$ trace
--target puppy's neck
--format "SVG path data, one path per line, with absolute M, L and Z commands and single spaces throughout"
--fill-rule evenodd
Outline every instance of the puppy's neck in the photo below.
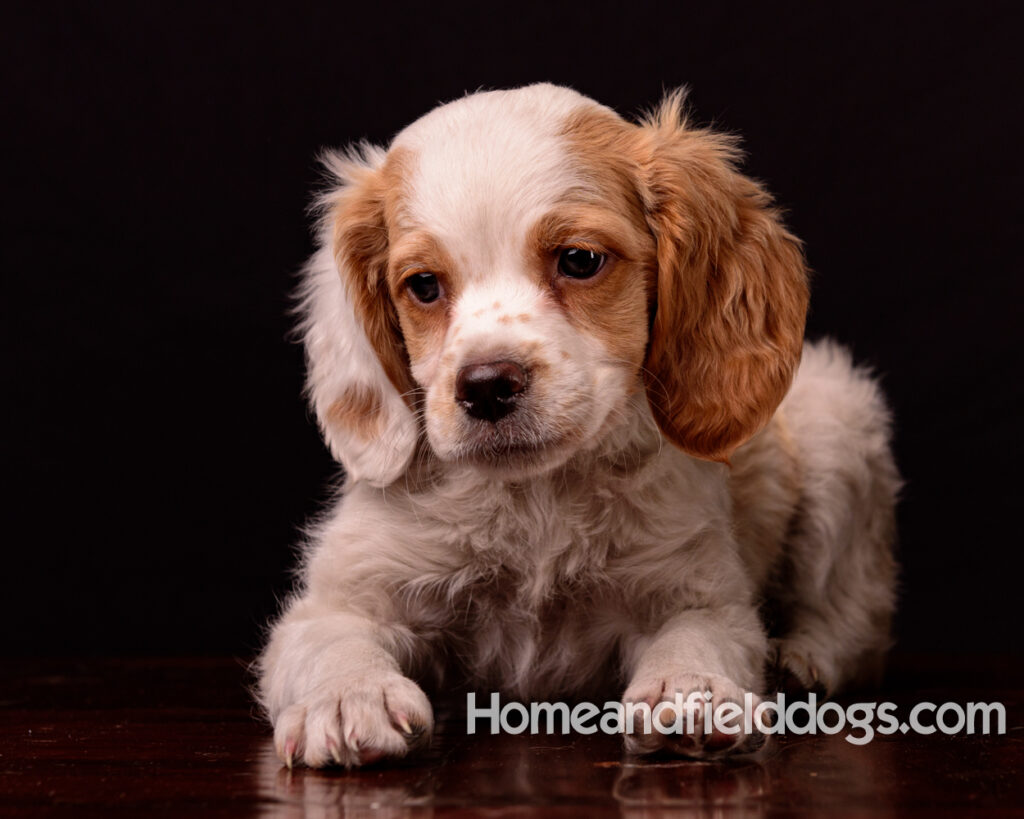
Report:
M 412 494 L 434 490 L 446 484 L 485 486 L 516 492 L 528 486 L 550 485 L 553 490 L 571 481 L 584 480 L 592 484 L 600 484 L 606 478 L 618 484 L 640 476 L 665 450 L 676 451 L 661 435 L 643 393 L 630 397 L 621 409 L 610 414 L 598 432 L 568 457 L 555 462 L 552 466 L 522 470 L 506 469 L 499 465 L 478 466 L 473 464 L 444 462 L 435 455 L 424 437 L 406 475 L 390 488 L 389 492 L 402 492 Z

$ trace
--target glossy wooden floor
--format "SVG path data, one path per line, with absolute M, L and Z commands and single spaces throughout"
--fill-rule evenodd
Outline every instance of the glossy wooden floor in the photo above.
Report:
M 1024 675 L 1019 662 L 901 659 L 879 697 L 905 705 L 921 701 L 1002 701 L 1009 711 L 1006 736 L 894 736 L 855 747 L 839 736 L 792 737 L 775 740 L 762 757 L 729 764 L 666 760 L 643 762 L 623 758 L 617 737 L 466 736 L 464 719 L 455 703 L 439 708 L 437 735 L 429 752 L 401 764 L 354 771 L 287 771 L 274 757 L 267 727 L 256 719 L 247 694 L 243 663 L 231 660 L 65 661 L 6 662 L 0 692 L 0 816 L 280 816 L 285 817 L 402 816 L 688 816 L 699 817 L 866 814 L 1024 813 Z

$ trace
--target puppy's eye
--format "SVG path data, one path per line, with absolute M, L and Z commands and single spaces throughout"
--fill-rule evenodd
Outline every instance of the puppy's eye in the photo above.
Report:
M 439 297 L 441 293 L 440 283 L 436 275 L 431 273 L 418 273 L 405 278 L 405 283 L 416 299 L 422 303 L 426 304 L 436 301 Z
M 577 279 L 587 279 L 597 274 L 603 266 L 605 261 L 605 256 L 586 249 L 569 247 L 561 250 L 558 259 L 558 272 L 567 277 Z

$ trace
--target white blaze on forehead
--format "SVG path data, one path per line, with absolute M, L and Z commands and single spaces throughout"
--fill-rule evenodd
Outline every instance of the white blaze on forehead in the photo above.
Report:
M 437 236 L 465 269 L 460 272 L 467 277 L 485 276 L 493 265 L 508 262 L 512 253 L 520 259 L 523 239 L 531 226 L 572 190 L 595 192 L 578 174 L 562 131 L 570 115 L 584 108 L 601 108 L 598 104 L 572 90 L 551 85 L 536 85 L 516 90 L 478 93 L 438 108 L 406 128 L 396 138 L 393 146 L 411 149 L 416 158 L 406 181 L 408 227 L 424 228 Z

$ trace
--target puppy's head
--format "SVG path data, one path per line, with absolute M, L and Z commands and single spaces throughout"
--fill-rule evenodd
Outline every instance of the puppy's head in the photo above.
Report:
M 807 297 L 804 261 L 797 241 L 784 230 L 766 192 L 735 170 L 737 150 L 732 139 L 687 126 L 678 95 L 671 95 L 654 115 L 637 126 L 569 89 L 541 85 L 510 91 L 480 93 L 438 108 L 399 134 L 387 152 L 371 148 L 327 161 L 339 184 L 324 198 L 323 246 L 307 277 L 305 324 L 312 399 L 329 443 L 352 477 L 386 485 L 403 474 L 423 429 L 435 456 L 514 476 L 550 468 L 597 441 L 622 418 L 632 395 L 645 392 L 658 425 L 672 442 L 694 456 L 722 461 L 766 422 L 787 389 L 799 357 Z

